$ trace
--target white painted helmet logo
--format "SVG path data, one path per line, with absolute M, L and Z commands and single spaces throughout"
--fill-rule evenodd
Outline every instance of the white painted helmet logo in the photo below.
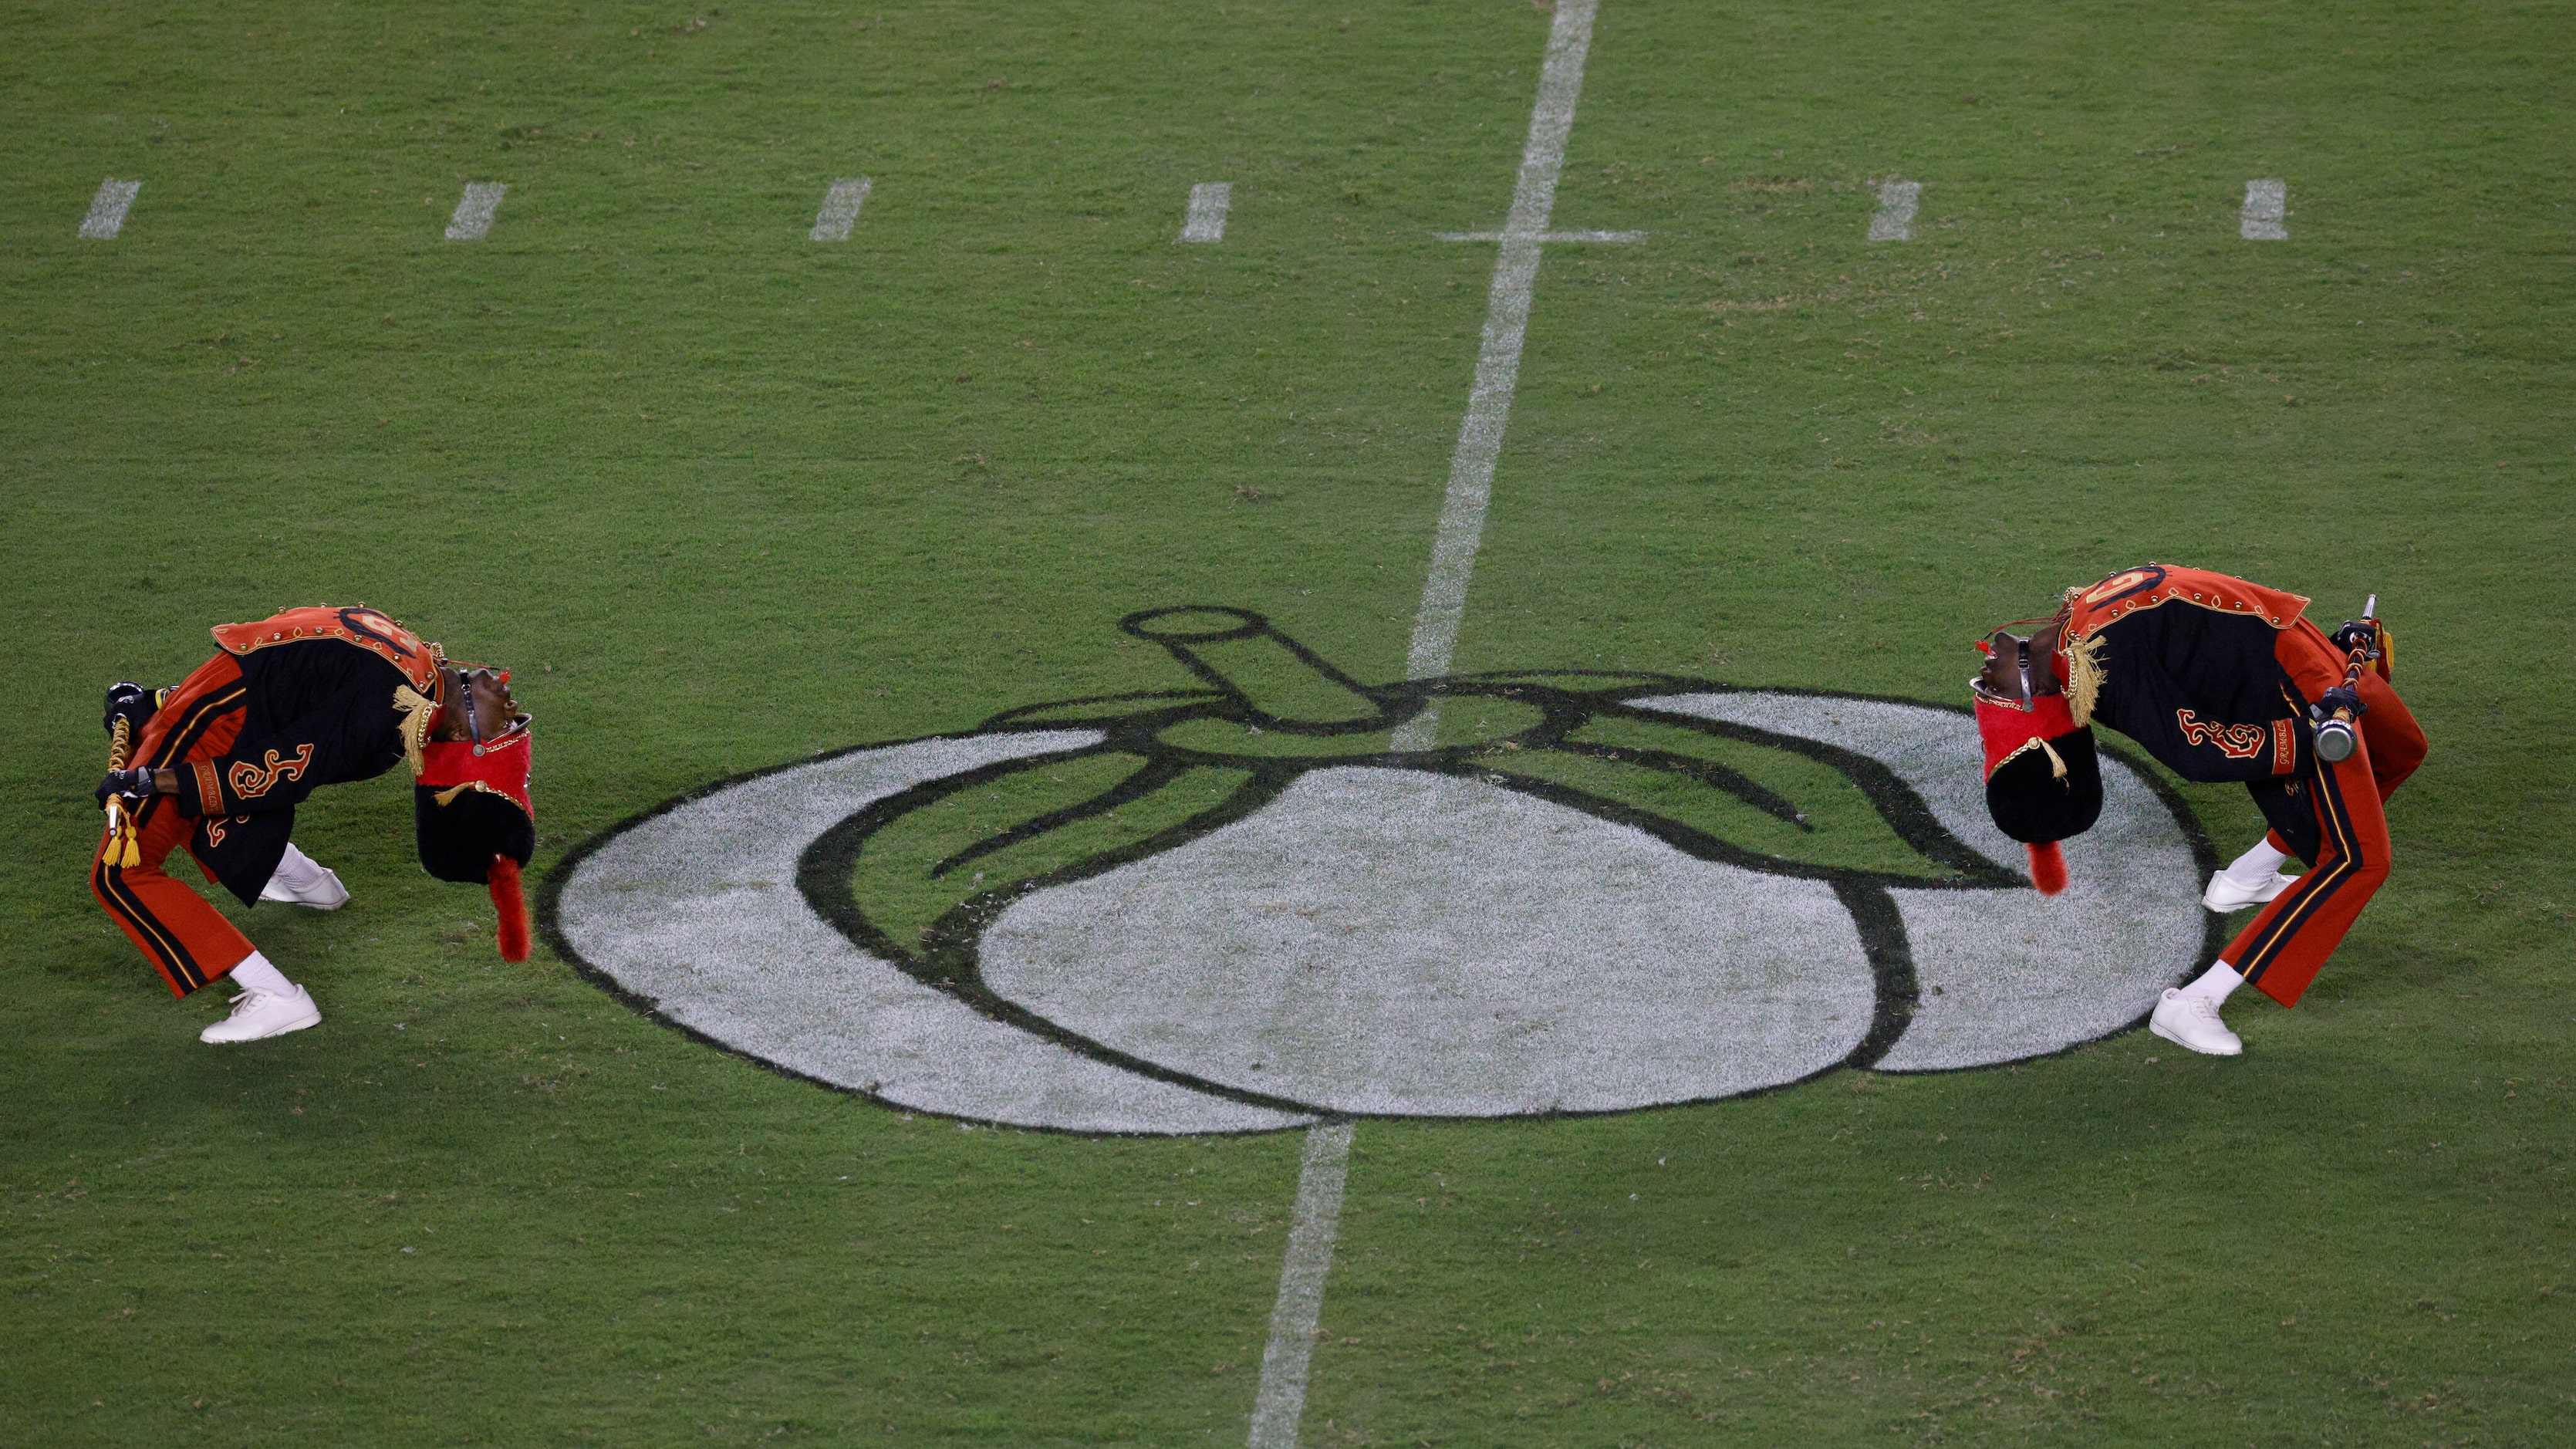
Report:
M 1246 611 L 1186 608 L 1132 615 L 1121 627 L 1168 649 L 1208 687 L 1015 709 L 966 734 L 859 748 L 718 784 L 608 833 L 554 874 L 547 914 L 559 948 L 656 1014 L 713 1042 L 797 1074 L 926 1112 L 1070 1131 L 1177 1133 L 1288 1128 L 1327 1114 L 1474 1117 L 1617 1111 L 1743 1095 L 1844 1066 L 1917 1072 L 1988 1065 L 2054 1052 L 2133 1024 L 2212 947 L 2198 895 L 2209 847 L 2138 766 L 2108 759 L 2100 825 L 2066 844 L 2071 887 L 2045 899 L 2003 863 L 2022 854 L 1985 817 L 1976 731 L 1960 711 L 1890 700 L 1734 688 L 1667 676 L 1537 671 L 1365 687 Z M 1393 731 L 1436 715 L 1448 745 L 1398 751 Z

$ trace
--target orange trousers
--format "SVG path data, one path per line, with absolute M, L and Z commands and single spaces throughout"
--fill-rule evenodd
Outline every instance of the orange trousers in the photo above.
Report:
M 2312 868 L 2268 904 L 2228 947 L 2222 957 L 2248 981 L 2286 1007 L 2295 1004 L 2389 872 L 2391 856 L 2384 802 L 2421 764 L 2429 747 L 2423 732 L 2391 685 L 2376 672 L 2364 671 L 2357 688 L 2367 708 L 2360 718 L 2360 744 L 2353 755 L 2337 765 L 2320 764 L 2311 791 L 2320 829 L 2320 847 Z M 2309 700 L 2342 682 L 2348 659 L 2315 625 L 2303 619 L 2279 634 L 2275 655 Z M 2276 832 L 2268 838 L 2276 850 L 2288 847 Z
M 162 870 L 169 853 L 192 840 L 199 822 L 181 813 L 171 797 L 156 795 L 142 802 L 136 817 L 139 828 L 139 863 L 128 868 L 108 863 L 105 832 L 91 871 L 92 889 L 111 917 L 160 972 L 174 994 L 183 997 L 228 973 L 255 949 L 247 937 L 203 897 Z M 129 757 L 133 764 L 158 769 L 218 758 L 231 747 L 243 726 L 246 694 L 237 660 L 223 653 L 191 673 L 147 724 Z

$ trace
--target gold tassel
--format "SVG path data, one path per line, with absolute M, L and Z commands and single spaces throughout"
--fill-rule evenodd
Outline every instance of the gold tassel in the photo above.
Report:
M 2067 777 L 2068 769 L 2062 758 L 2045 739 L 2034 740 L 2051 761 L 2053 778 L 2062 779 Z
M 2109 640 L 2099 634 L 2063 644 L 2060 651 L 2068 664 L 2067 700 L 2072 722 L 2080 727 L 2089 725 L 2101 689 L 2107 677 L 2107 668 L 2102 659 Z
M 425 768 L 424 748 L 429 734 L 440 712 L 439 702 L 420 694 L 405 684 L 396 686 L 393 696 L 393 707 L 404 717 L 398 728 L 402 737 L 406 762 L 415 780 Z
M 2035 747 L 2046 754 L 2052 763 L 2052 776 L 2061 780 L 2068 776 L 2068 769 L 2063 759 L 2046 739 L 2034 735 L 2007 753 L 1986 772 L 1989 777 Z
M 139 864 L 139 843 L 132 810 L 121 797 L 112 796 L 106 801 L 109 835 L 102 859 L 112 867 L 130 868 Z M 112 773 L 127 768 L 133 743 L 130 722 L 120 715 L 113 723 L 108 768 Z
M 115 868 L 134 868 L 140 862 L 139 829 L 132 809 L 116 808 L 109 812 L 109 833 L 101 855 L 102 863 Z M 123 802 L 113 802 L 121 807 Z

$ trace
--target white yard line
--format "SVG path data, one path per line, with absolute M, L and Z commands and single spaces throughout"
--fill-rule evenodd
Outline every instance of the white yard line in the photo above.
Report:
M 1501 233 L 1478 363 L 1437 529 L 1432 562 L 1413 628 L 1407 664 L 1408 678 L 1427 678 L 1448 671 L 1518 372 L 1534 279 L 1549 220 L 1579 95 L 1597 0 L 1558 0 L 1512 205 Z M 1301 1167 L 1299 1193 L 1248 1441 L 1250 1449 L 1295 1449 L 1354 1128 L 1338 1121 L 1309 1129 Z M 1394 733 L 1395 749 L 1424 749 L 1436 740 L 1437 718 L 1428 709 Z M 1565 239 L 1631 239 L 1632 234 L 1575 234 Z
M 1560 239 L 1546 231 L 1580 91 L 1596 0 L 1558 0 L 1511 209 L 1500 234 L 1478 362 L 1435 536 L 1433 558 L 1411 635 L 1407 663 L 1408 678 L 1434 677 L 1448 671 L 1484 526 L 1486 507 L 1516 385 L 1535 275 L 1544 243 Z M 1429 748 L 1437 739 L 1436 711 L 1427 709 L 1396 732 L 1392 745 L 1400 750 Z M 1562 239 L 1590 239 L 1584 234 L 1564 234 Z
M 2286 240 L 2286 182 L 2279 179 L 2258 179 L 2247 181 L 2240 223 L 2240 235 L 2247 240 Z
M 464 241 L 481 239 L 487 234 L 508 188 L 504 182 L 466 183 L 459 203 L 444 234 L 448 241 Z
M 1921 187 L 1919 182 L 1888 180 L 1878 186 L 1878 208 L 1868 225 L 1867 239 L 1871 241 L 1902 241 L 1911 240 Z
M 810 239 L 816 241 L 846 241 L 872 185 L 872 178 L 837 178 L 828 189 L 810 234 Z
M 138 180 L 122 180 L 111 178 L 101 182 L 78 233 L 81 239 L 113 239 L 118 235 L 131 205 L 139 193 L 142 183 Z
M 1299 1188 L 1248 1441 L 1248 1449 L 1295 1449 L 1325 1280 L 1330 1268 L 1354 1127 L 1349 1122 L 1322 1124 L 1307 1131 Z
M 1177 239 L 1178 243 L 1215 243 L 1222 240 L 1230 203 L 1230 183 L 1198 183 L 1191 189 L 1184 229 Z

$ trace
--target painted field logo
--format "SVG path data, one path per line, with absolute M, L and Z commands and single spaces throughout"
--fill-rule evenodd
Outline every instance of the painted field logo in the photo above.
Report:
M 968 734 L 869 746 L 721 783 L 608 833 L 554 874 L 549 915 L 559 948 L 659 1015 L 714 1042 L 796 1073 L 929 1112 L 1078 1131 L 1191 1132 L 1287 1128 L 1329 1114 L 1470 1117 L 1621 1110 L 1744 1094 L 1842 1066 L 1915 1072 L 1987 1065 L 2055 1051 L 2132 1024 L 2206 952 L 2198 894 L 2209 851 L 2184 814 L 2132 765 L 2106 768 L 2102 823 L 2067 846 L 2073 886 L 2046 900 L 2003 863 L 2021 855 L 1984 818 L 1977 737 L 1960 712 L 1901 701 L 1751 690 L 1662 675 L 1551 672 L 1362 685 L 1248 611 L 1192 607 L 1131 615 L 1120 627 L 1169 651 L 1204 688 L 1068 701 L 1005 712 Z

